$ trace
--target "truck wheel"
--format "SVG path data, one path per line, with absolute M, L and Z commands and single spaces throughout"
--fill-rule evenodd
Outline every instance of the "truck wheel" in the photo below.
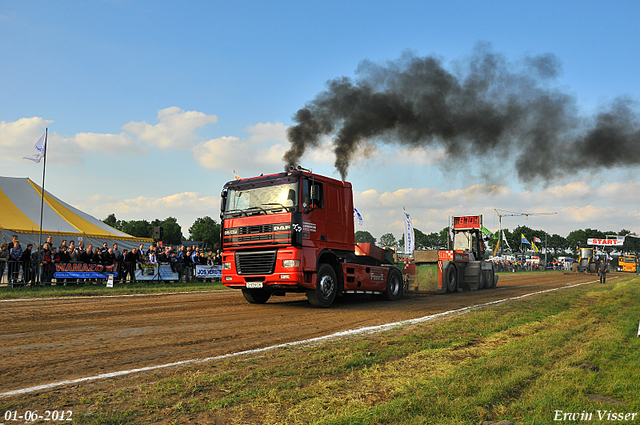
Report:
M 242 289 L 243 295 L 248 302 L 254 304 L 261 304 L 265 303 L 270 298 L 271 294 L 270 292 L 263 289 Z
M 393 268 L 389 270 L 384 297 L 386 300 L 393 301 L 397 300 L 401 298 L 403 294 L 403 280 L 401 272 L 397 269 Z
M 490 271 L 486 271 L 485 280 L 485 288 L 489 289 L 490 288 L 494 287 L 494 271 L 492 270 Z
M 317 275 L 316 289 L 307 290 L 307 298 L 312 305 L 319 307 L 329 307 L 333 302 L 336 296 L 338 287 L 338 283 L 335 271 L 329 264 L 321 264 L 318 270 Z
M 445 275 L 446 281 L 446 286 L 447 292 L 453 292 L 456 290 L 457 286 L 457 271 L 454 265 L 453 266 L 452 264 L 447 267 Z
M 484 271 L 480 270 L 478 274 L 478 285 L 477 289 L 480 290 L 486 287 L 486 276 Z

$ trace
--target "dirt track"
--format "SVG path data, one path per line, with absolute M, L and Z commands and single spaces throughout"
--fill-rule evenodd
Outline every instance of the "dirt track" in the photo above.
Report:
M 410 295 L 395 303 L 361 298 L 341 300 L 329 309 L 312 308 L 302 294 L 273 297 L 266 305 L 249 305 L 238 291 L 219 291 L 160 295 L 55 299 L 0 302 L 0 393 L 66 380 L 186 360 L 204 358 L 330 334 L 334 332 L 404 320 L 487 302 L 577 283 L 598 280 L 594 275 L 553 273 L 545 275 L 506 275 L 501 277 L 496 289 L 440 295 Z

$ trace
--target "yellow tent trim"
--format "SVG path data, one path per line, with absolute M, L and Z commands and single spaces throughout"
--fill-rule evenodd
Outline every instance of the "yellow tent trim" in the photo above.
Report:
M 7 229 L 12 229 L 19 232 L 24 231 L 40 231 L 40 227 L 22 212 L 13 204 L 2 190 L 0 190 L 0 228 Z
M 115 235 L 93 224 L 72 211 L 65 207 L 48 194 L 45 192 L 44 198 L 48 205 L 53 209 L 73 227 L 80 231 L 81 234 L 93 235 L 101 237 L 114 237 Z M 33 183 L 29 178 L 29 182 L 42 197 L 42 193 L 39 187 Z M 82 233 L 81 228 L 86 231 Z

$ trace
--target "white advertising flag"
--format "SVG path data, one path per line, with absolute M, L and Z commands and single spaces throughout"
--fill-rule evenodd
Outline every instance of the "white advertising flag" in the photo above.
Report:
M 411 216 L 407 213 L 403 206 L 404 217 L 405 215 L 404 226 L 404 233 L 405 239 L 404 254 L 412 254 L 414 250 L 415 246 L 415 237 L 412 222 Z
M 46 134 L 46 133 L 42 135 L 42 137 L 36 142 L 35 147 L 36 151 L 37 149 L 37 153 L 31 154 L 24 157 L 22 158 L 25 159 L 31 160 L 37 163 L 39 163 L 42 158 L 43 158 L 45 154 Z

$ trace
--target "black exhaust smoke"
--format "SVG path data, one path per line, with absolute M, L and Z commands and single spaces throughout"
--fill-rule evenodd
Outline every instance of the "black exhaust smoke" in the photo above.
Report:
M 490 158 L 514 161 L 518 177 L 522 182 L 549 181 L 573 172 L 640 164 L 640 122 L 637 104 L 627 98 L 618 98 L 594 117 L 580 117 L 574 97 L 549 85 L 560 73 L 560 60 L 553 54 L 526 57 L 519 63 L 509 63 L 502 55 L 493 53 L 489 44 L 478 44 L 468 60 L 455 64 L 455 73 L 446 70 L 439 59 L 431 56 L 422 58 L 406 53 L 397 60 L 382 66 L 364 60 L 358 67 L 356 80 L 344 77 L 328 81 L 326 90 L 321 92 L 294 115 L 293 120 L 298 124 L 289 128 L 288 135 L 291 147 L 283 156 L 286 166 L 298 164 L 305 151 L 318 147 L 323 136 L 333 136 L 336 169 L 345 180 L 351 161 L 360 145 L 382 143 L 414 148 L 419 147 L 444 148 L 447 164 Z

